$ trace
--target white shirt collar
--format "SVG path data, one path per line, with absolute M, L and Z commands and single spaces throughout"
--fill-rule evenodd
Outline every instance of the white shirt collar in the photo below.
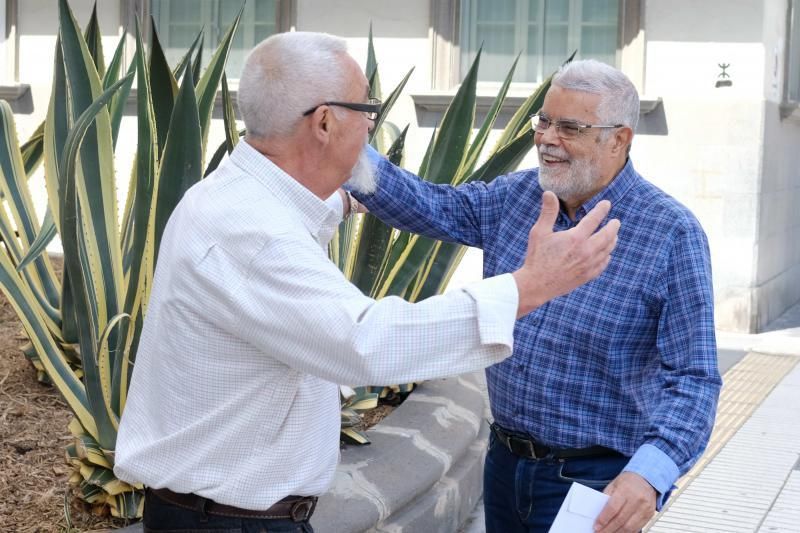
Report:
M 341 213 L 338 213 L 308 189 L 245 141 L 241 140 L 236 146 L 230 156 L 231 161 L 245 172 L 255 178 L 266 187 L 285 205 L 297 211 L 305 227 L 321 244 L 327 244 L 341 220 Z

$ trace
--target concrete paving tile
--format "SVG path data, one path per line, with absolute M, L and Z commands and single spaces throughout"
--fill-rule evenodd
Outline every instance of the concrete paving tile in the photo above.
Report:
M 758 530 L 758 533 L 797 533 L 800 531 L 800 527 L 797 523 L 789 524 L 768 524 L 764 523 Z
M 663 524 L 668 527 L 672 527 L 685 532 L 712 532 L 710 531 L 729 533 L 752 533 L 759 525 L 759 520 L 745 522 L 739 521 L 725 521 L 709 519 L 704 520 L 699 517 L 687 516 L 675 519 L 672 518 L 659 520 L 649 531 L 654 532 L 660 531 L 656 528 Z

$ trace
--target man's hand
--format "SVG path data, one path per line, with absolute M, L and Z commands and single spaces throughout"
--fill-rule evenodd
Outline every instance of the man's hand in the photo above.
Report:
M 530 231 L 527 255 L 523 266 L 513 274 L 519 290 L 519 304 L 517 317 L 521 317 L 555 297 L 565 294 L 601 274 L 610 261 L 610 254 L 616 244 L 617 234 L 620 224 L 618 220 L 611 220 L 600 230 L 595 232 L 610 210 L 610 202 L 600 201 L 575 227 L 565 231 L 554 232 L 553 228 L 559 209 L 557 197 L 547 190 L 543 196 L 540 216 Z
M 341 198 L 343 209 L 343 219 L 347 218 L 351 215 L 357 213 L 364 214 L 369 213 L 368 208 L 363 204 L 355 199 L 349 192 L 340 187 L 337 191 Z
M 641 530 L 655 512 L 657 494 L 654 488 L 641 476 L 632 472 L 622 472 L 608 485 L 604 491 L 610 498 L 595 522 L 594 530 L 599 533 L 634 533 Z

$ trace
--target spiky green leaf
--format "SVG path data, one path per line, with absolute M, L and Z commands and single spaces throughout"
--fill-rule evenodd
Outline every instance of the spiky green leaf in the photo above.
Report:
M 191 70 L 186 69 L 180 90 L 176 100 L 162 161 L 159 169 L 154 218 L 154 235 L 153 239 L 156 258 L 164 229 L 170 215 L 186 191 L 202 178 L 202 133 Z
M 465 157 L 466 147 L 471 133 L 474 121 L 477 77 L 481 53 L 479 49 L 474 61 L 452 101 L 445 112 L 429 158 L 428 168 L 422 177 L 434 183 L 451 183 L 463 161 Z

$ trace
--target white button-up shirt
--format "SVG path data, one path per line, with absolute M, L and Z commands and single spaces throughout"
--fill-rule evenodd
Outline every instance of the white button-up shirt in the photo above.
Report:
M 264 509 L 288 495 L 320 495 L 330 486 L 339 457 L 340 408 L 337 383 L 378 385 L 416 381 L 475 370 L 498 362 L 510 355 L 518 296 L 516 284 L 509 273 L 411 305 L 398 297 L 371 300 L 347 280 L 326 255 L 326 247 L 342 217 L 341 202 L 324 202 L 243 141 L 213 174 L 188 191 L 169 220 L 160 249 L 154 284 L 117 442 L 115 473 L 121 479 L 184 493 L 194 493 L 221 503 L 249 509 Z

